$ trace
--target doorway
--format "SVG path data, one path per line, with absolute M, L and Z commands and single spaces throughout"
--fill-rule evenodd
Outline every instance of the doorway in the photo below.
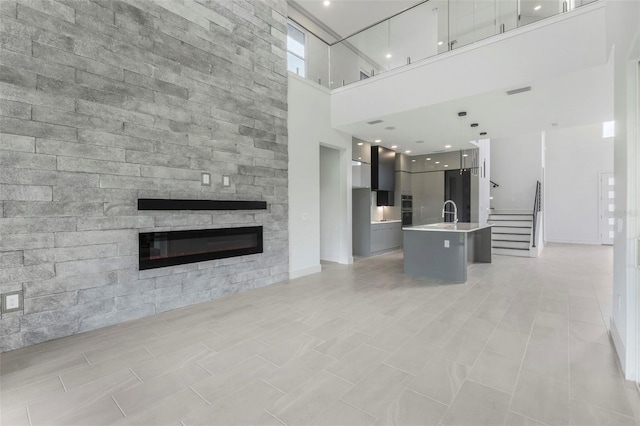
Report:
M 600 173 L 600 199 L 599 203 L 600 221 L 600 241 L 602 245 L 614 245 L 615 223 L 614 211 L 615 207 L 614 203 L 615 195 L 614 182 L 615 184 L 614 175 L 611 171 L 606 173 Z
M 457 207 L 458 219 L 459 222 L 470 222 L 471 216 L 471 175 L 469 170 L 447 170 L 445 173 L 445 200 L 453 200 Z M 445 215 L 444 222 L 453 222 L 454 218 L 454 215 Z M 450 207 L 446 209 L 449 211 Z
M 319 147 L 320 168 L 319 166 L 320 180 L 320 215 L 320 261 L 341 262 L 341 244 L 343 239 L 342 228 L 342 217 L 340 173 L 340 156 L 341 152 L 337 149 L 330 148 L 322 145 Z

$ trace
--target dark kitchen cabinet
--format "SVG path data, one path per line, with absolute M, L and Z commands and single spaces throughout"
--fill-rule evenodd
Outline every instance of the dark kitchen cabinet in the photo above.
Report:
M 394 192 L 392 191 L 377 191 L 376 194 L 377 206 L 394 206 Z
M 371 189 L 375 191 L 395 191 L 395 151 L 379 146 L 373 146 L 371 149 Z

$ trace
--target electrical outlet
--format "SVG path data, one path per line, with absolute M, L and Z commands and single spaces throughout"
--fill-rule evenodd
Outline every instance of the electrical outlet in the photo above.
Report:
M 444 246 L 445 248 L 449 248 L 450 246 L 450 241 L 448 240 L 444 240 Z
M 230 186 L 230 177 L 228 176 L 223 176 L 222 183 L 224 184 L 222 185 L 226 187 Z
M 2 294 L 2 303 L 1 309 L 3 314 L 19 311 L 23 309 L 23 298 L 22 291 L 17 291 L 13 292 L 7 293 Z
M 201 184 L 204 186 L 210 186 L 211 184 L 211 177 L 210 173 L 203 172 L 201 175 Z

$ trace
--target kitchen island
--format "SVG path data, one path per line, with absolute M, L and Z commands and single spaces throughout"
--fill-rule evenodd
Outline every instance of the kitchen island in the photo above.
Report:
M 404 263 L 404 274 L 428 277 L 459 283 L 467 282 L 467 263 L 491 263 L 491 224 L 442 222 L 433 224 L 403 227 Z

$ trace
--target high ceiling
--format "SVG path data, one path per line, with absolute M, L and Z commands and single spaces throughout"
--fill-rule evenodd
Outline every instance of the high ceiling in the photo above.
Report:
M 611 70 L 605 65 L 561 75 L 548 80 L 525 82 L 522 86 L 531 86 L 531 91 L 510 96 L 501 90 L 381 117 L 374 117 L 370 119 L 382 119 L 383 123 L 370 125 L 365 122 L 349 124 L 338 128 L 359 138 L 370 141 L 382 138 L 382 145 L 389 147 L 396 144 L 398 152 L 411 151 L 410 155 L 420 155 L 444 150 L 446 145 L 451 145 L 451 150 L 471 147 L 468 141 L 483 138 L 501 138 L 565 127 L 579 126 L 612 120 Z M 306 22 L 299 22 L 327 42 L 333 42 L 421 2 L 421 0 L 331 0 L 330 6 L 323 6 L 323 0 L 289 0 L 291 16 Z M 531 22 L 557 13 L 549 0 L 522 0 L 523 13 Z M 464 119 L 457 116 L 460 110 L 468 113 Z M 478 123 L 479 127 L 472 129 L 470 123 Z M 480 131 L 488 132 L 486 136 L 479 136 Z M 460 0 L 461 4 L 471 3 L 467 0 Z M 391 131 L 384 127 L 395 127 Z

